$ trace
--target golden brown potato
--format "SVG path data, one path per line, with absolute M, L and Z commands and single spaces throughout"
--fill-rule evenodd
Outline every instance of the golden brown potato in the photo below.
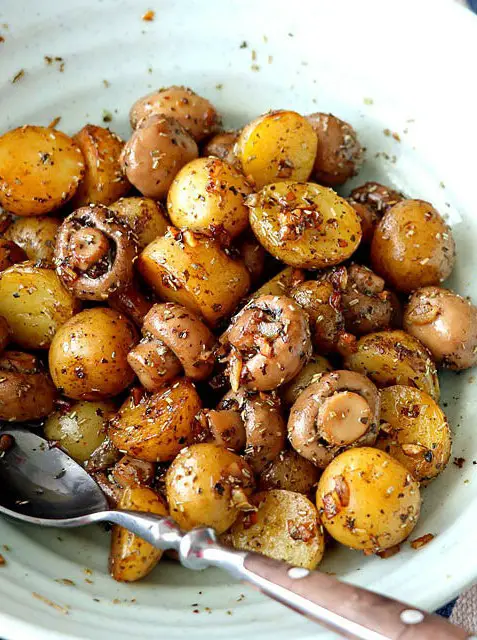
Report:
M 317 137 L 313 128 L 306 118 L 293 111 L 273 111 L 259 117 L 247 125 L 241 132 L 235 147 L 235 152 L 241 164 L 243 172 L 247 178 L 251 178 L 259 189 L 265 185 L 282 180 L 306 181 L 309 177 L 316 157 Z
M 71 203 L 74 209 L 87 205 L 91 203 L 108 205 L 114 202 L 127 193 L 132 186 L 123 174 L 120 166 L 119 159 L 124 143 L 117 135 L 106 128 L 89 124 L 81 129 L 73 138 L 81 150 L 85 161 L 85 174 Z
M 289 383 L 284 386 L 280 395 L 286 406 L 292 406 L 301 392 L 311 384 L 317 381 L 323 373 L 330 372 L 334 369 L 331 364 L 325 357 L 318 355 L 312 355 L 310 359 L 301 370 Z
M 325 543 L 323 530 L 315 507 L 304 495 L 284 490 L 275 489 L 261 492 L 253 496 L 252 502 L 259 510 L 241 515 L 231 528 L 231 537 L 234 547 L 241 550 L 258 552 L 275 559 L 284 561 L 294 566 L 315 569 L 323 557 Z
M 75 142 L 62 132 L 45 127 L 25 125 L 8 132 L 0 137 L 0 204 L 8 211 L 20 216 L 31 216 L 45 214 L 57 209 L 71 199 L 84 175 L 85 169 L 82 152 Z
M 290 267 L 286 267 L 258 289 L 250 296 L 250 299 L 254 299 L 265 295 L 280 296 L 291 296 L 291 295 L 295 288 L 305 281 L 305 272 L 301 269 Z
M 253 472 L 243 458 L 218 445 L 210 443 L 194 444 L 181 451 L 173 461 L 166 474 L 166 492 L 171 515 L 181 528 L 188 530 L 200 526 L 211 526 L 220 535 L 233 524 L 241 510 L 251 509 L 248 500 L 254 485 Z
M 451 432 L 446 417 L 435 401 L 426 393 L 418 389 L 400 385 L 385 388 L 381 392 L 381 433 L 378 439 L 376 446 L 388 453 L 405 467 L 417 481 L 422 482 L 433 478 L 443 471 L 449 459 L 451 452 Z
M 156 238 L 165 234 L 169 224 L 163 207 L 161 203 L 145 197 L 131 197 L 120 199 L 108 207 L 113 211 L 118 219 L 131 227 L 133 231 L 138 248 L 141 251 Z
M 203 147 L 201 155 L 205 157 L 213 156 L 218 158 L 233 165 L 238 163 L 237 157 L 235 154 L 235 143 L 237 142 L 239 135 L 239 131 L 226 131 L 217 134 L 210 138 Z
M 313 113 L 307 117 L 318 138 L 317 152 L 313 170 L 313 175 L 317 182 L 326 186 L 333 187 L 341 185 L 357 173 L 363 159 L 363 149 L 360 144 L 355 131 L 351 125 L 331 114 L 321 113 Z
M 319 269 L 341 263 L 350 257 L 358 246 L 361 239 L 361 225 L 359 217 L 351 205 L 330 189 L 311 183 L 300 183 L 289 181 L 285 181 L 267 185 L 258 193 L 248 197 L 247 204 L 250 209 L 250 224 L 260 243 L 275 257 L 289 265 L 309 269 Z
M 56 239 L 61 220 L 52 216 L 35 216 L 37 217 L 18 218 L 9 226 L 4 235 L 7 239 L 11 240 L 24 250 L 28 259 L 35 262 L 42 261 L 50 263 L 53 262 Z
M 82 463 L 86 461 L 97 448 L 102 444 L 106 437 L 106 424 L 115 412 L 115 406 L 110 402 L 99 402 L 77 401 L 68 406 L 67 410 L 58 410 L 49 415 L 44 427 L 44 433 L 46 438 L 51 441 L 58 442 L 59 446 L 66 451 L 66 453 L 77 461 Z
M 96 307 L 80 312 L 62 325 L 55 335 L 50 348 L 49 357 L 50 372 L 56 386 L 68 397 L 81 400 L 99 400 L 109 398 L 118 394 L 132 382 L 134 374 L 127 362 L 127 354 L 138 339 L 136 330 L 132 322 L 123 315 L 109 308 Z
M 27 260 L 27 256 L 23 249 L 14 242 L 4 238 L 0 238 L 0 273 L 13 265 Z
M 9 268 L 0 274 L 0 315 L 4 316 L 11 329 L 12 340 L 22 347 L 28 349 L 48 349 L 55 334 L 61 326 L 80 310 L 79 303 L 63 285 L 52 267 L 40 267 L 28 262 L 24 262 Z
M 374 271 L 383 277 L 390 287 L 407 294 L 418 288 L 430 285 L 438 285 L 450 275 L 455 261 L 455 246 L 451 230 L 437 211 L 427 202 L 420 200 L 402 200 L 389 209 L 376 228 L 371 245 L 371 261 Z
M 109 566 L 112 577 L 117 581 L 132 582 L 144 577 L 158 564 L 163 552 L 122 527 L 114 524 L 112 532 Z M 136 486 L 125 489 L 119 502 L 118 508 L 124 510 L 148 512 L 164 517 L 168 516 L 167 506 L 163 498 L 151 489 L 146 487 Z
M 49 376 L 43 369 L 37 358 L 27 353 L 15 351 L 5 351 L 0 357 L 0 420 L 5 420 L 11 422 L 21 422 L 43 418 L 52 412 L 57 393 L 55 388 Z
M 356 350 L 352 350 L 345 358 L 344 363 L 346 368 L 365 374 L 369 377 L 380 387 L 385 387 L 397 384 L 418 388 L 427 393 L 438 402 L 440 394 L 436 368 L 426 348 L 415 338 L 401 330 L 391 330 L 368 334 L 360 338 L 356 345 Z
M 477 308 L 469 301 L 449 290 L 437 287 L 425 287 L 413 293 L 404 312 L 404 320 L 403 325 L 406 331 L 422 342 L 430 351 L 436 363 L 455 370 L 461 370 L 474 366 L 477 362 Z
M 194 312 L 204 317 L 207 322 L 213 326 L 222 318 L 229 315 L 248 291 L 250 284 L 250 276 L 242 261 L 229 257 L 213 240 L 195 235 L 190 232 L 181 233 L 176 229 L 170 228 L 168 233 L 149 244 L 139 257 L 137 264 L 139 271 L 145 280 L 163 300 L 179 303 Z
M 141 98 L 135 102 L 130 111 L 130 120 L 132 128 L 136 129 L 141 119 L 156 115 L 161 115 L 173 118 L 180 123 L 185 130 L 198 142 L 218 130 L 220 123 L 220 117 L 211 103 L 206 99 L 198 95 L 189 88 L 181 86 L 173 86 L 161 89 Z
M 189 229 L 196 232 L 209 233 L 212 237 L 225 231 L 229 238 L 234 238 L 248 227 L 248 209 L 245 203 L 245 197 L 252 192 L 252 188 L 241 173 L 231 165 L 217 158 L 197 158 L 183 167 L 175 177 L 168 192 L 167 205 L 168 213 L 173 225 L 181 229 Z
M 421 500 L 418 484 L 401 464 L 384 452 L 368 447 L 348 449 L 334 459 L 324 471 L 319 481 L 316 499 L 319 512 L 324 526 L 331 536 L 346 546 L 370 553 L 376 553 L 394 546 L 406 539 L 416 525 L 419 516 Z
M 131 184 L 135 186 L 142 195 L 155 199 L 161 199 L 165 197 L 176 174 L 183 166 L 198 156 L 198 150 L 197 145 L 193 139 L 177 121 L 168 117 L 157 115 L 142 120 L 130 138 L 124 146 L 120 158 L 121 167 Z
M 195 417 L 201 407 L 201 401 L 192 383 L 186 378 L 181 378 L 152 394 L 145 392 L 139 400 L 133 391 L 109 425 L 109 436 L 114 446 L 133 457 L 152 462 L 172 461 L 182 448 L 193 441 L 197 427 Z
M 259 479 L 259 488 L 263 490 L 280 489 L 308 495 L 317 483 L 319 478 L 320 473 L 316 466 L 293 450 L 287 450 L 281 452 L 275 460 L 271 461 L 261 473 Z

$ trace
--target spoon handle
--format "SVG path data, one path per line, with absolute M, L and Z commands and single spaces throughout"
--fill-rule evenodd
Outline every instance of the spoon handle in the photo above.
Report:
M 340 581 L 330 575 L 293 566 L 258 554 L 232 550 L 219 544 L 212 528 L 198 528 L 184 534 L 172 519 L 135 512 L 112 511 L 106 518 L 129 529 L 158 548 L 178 550 L 180 562 L 187 568 L 198 569 L 215 566 L 226 570 L 236 578 L 253 586 L 265 594 L 327 628 L 347 638 L 365 640 L 462 640 L 470 636 L 465 631 L 441 618 L 379 594 Z

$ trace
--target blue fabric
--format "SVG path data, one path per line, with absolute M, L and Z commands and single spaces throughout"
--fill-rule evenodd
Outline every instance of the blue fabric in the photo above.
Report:
M 467 0 L 469 6 L 476 14 L 477 12 L 477 0 Z
M 457 600 L 454 600 L 435 612 L 438 614 L 446 618 L 450 617 L 451 614 L 456 601 Z

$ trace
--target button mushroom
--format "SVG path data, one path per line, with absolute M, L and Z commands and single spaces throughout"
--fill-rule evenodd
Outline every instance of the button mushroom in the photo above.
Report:
M 325 468 L 338 453 L 352 446 L 373 445 L 378 435 L 380 403 L 379 393 L 375 385 L 367 377 L 350 371 L 341 370 L 323 374 L 318 381 L 307 387 L 300 395 L 292 407 L 288 422 L 288 435 L 293 448 L 301 455 L 321 468 Z

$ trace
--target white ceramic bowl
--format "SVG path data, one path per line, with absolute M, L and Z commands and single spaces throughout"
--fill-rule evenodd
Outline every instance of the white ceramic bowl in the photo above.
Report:
M 302 113 L 327 109 L 353 123 L 367 149 L 367 162 L 355 184 L 371 178 L 390 183 L 409 194 L 429 200 L 448 217 L 454 229 L 458 251 L 457 266 L 451 283 L 459 292 L 477 297 L 475 281 L 477 224 L 475 191 L 477 135 L 475 124 L 477 39 L 477 18 L 450 2 L 359 0 L 207 0 L 149 0 L 139 3 L 135 0 L 41 0 L 2 0 L 0 7 L 0 83 L 0 131 L 26 123 L 46 124 L 61 115 L 60 129 L 73 133 L 87 122 L 102 123 L 103 109 L 113 113 L 112 129 L 128 136 L 128 108 L 136 98 L 161 85 L 187 84 L 213 101 L 231 126 L 239 125 L 270 108 L 294 108 Z M 0 634 L 9 639 L 99 638 L 120 640 L 133 638 L 284 639 L 306 640 L 320 633 L 314 625 L 231 580 L 219 570 L 196 574 L 164 561 L 149 579 L 132 586 L 116 584 L 107 575 L 108 534 L 96 527 L 70 532 L 37 529 L 0 520 L 0 548 L 8 563 L 0 569 Z M 330 549 L 322 568 L 357 583 L 431 609 L 443 604 L 476 578 L 477 470 L 476 388 L 473 371 L 442 377 L 443 399 L 454 433 L 454 455 L 467 459 L 461 470 L 452 464 L 425 492 L 425 505 L 416 536 L 429 532 L 436 534 L 435 540 L 417 552 L 407 546 L 391 559 L 368 558 L 344 549 Z M 44 55 L 64 58 L 64 72 L 58 62 L 46 66 Z M 140 17 L 149 7 L 156 11 L 154 22 L 145 22 Z M 385 128 L 399 134 L 401 143 L 382 133 Z M 22 68 L 26 72 L 16 83 L 10 81 Z M 68 586 L 60 582 L 65 578 L 75 583 Z M 59 606 L 47 605 L 43 597 Z

